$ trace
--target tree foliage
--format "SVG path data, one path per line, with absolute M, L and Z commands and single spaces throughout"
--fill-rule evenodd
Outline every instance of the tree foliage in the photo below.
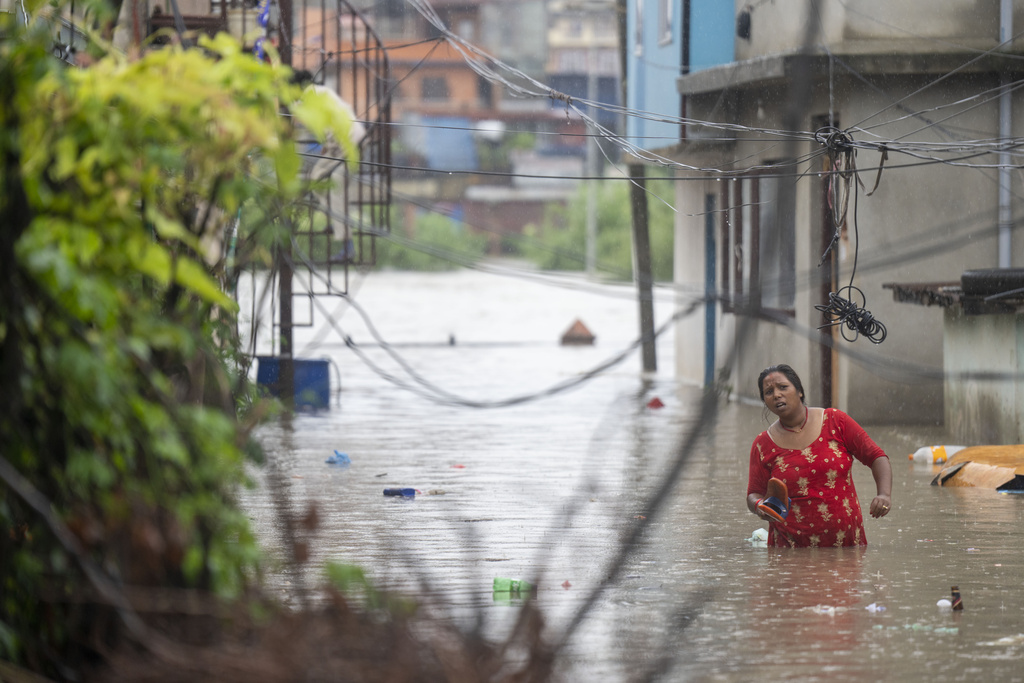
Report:
M 52 58 L 44 8 L 25 25 L 8 12 L 0 17 L 0 148 L 0 462 L 0 657 L 61 677 L 95 655 L 94 643 L 111 633 L 111 608 L 98 604 L 93 569 L 117 586 L 195 586 L 226 597 L 240 595 L 259 573 L 259 553 L 245 516 L 233 501 L 238 488 L 246 484 L 246 457 L 256 452 L 235 399 L 245 380 L 235 333 L 235 303 L 222 291 L 228 261 L 223 242 L 241 208 L 256 218 L 239 253 L 267 260 L 276 242 L 287 238 L 287 209 L 303 192 L 300 158 L 293 143 L 292 117 L 318 136 L 348 140 L 343 115 L 322 98 L 307 97 L 289 82 L 289 68 L 256 60 L 224 33 L 191 49 L 173 46 L 130 57 L 111 53 L 86 68 L 71 68 Z
M 378 241 L 377 252 L 377 265 L 381 267 L 417 271 L 437 271 L 452 270 L 460 266 L 477 262 L 484 256 L 487 248 L 487 236 L 472 232 L 451 218 L 435 213 L 423 213 L 418 216 L 412 229 L 404 225 L 393 227 L 389 238 Z
M 549 209 L 541 226 L 527 226 L 526 236 L 534 239 L 523 246 L 523 254 L 544 269 L 555 270 L 583 270 L 586 265 L 586 237 L 587 185 L 582 185 L 567 207 L 556 206 Z M 596 249 L 598 270 L 618 279 L 631 279 L 633 266 L 632 225 L 629 183 L 621 180 L 602 180 L 597 185 L 597 238 Z M 649 228 L 653 276 L 656 281 L 671 281 L 673 273 L 673 213 L 665 201 L 661 201 L 659 197 L 670 198 L 672 190 L 670 181 L 663 178 L 647 178 Z

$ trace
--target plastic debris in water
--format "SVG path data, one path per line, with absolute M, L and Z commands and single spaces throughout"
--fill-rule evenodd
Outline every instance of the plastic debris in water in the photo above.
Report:
M 329 464 L 350 465 L 351 461 L 350 457 L 346 454 L 335 450 L 333 455 L 328 457 L 325 462 Z
M 400 497 L 405 497 L 410 498 L 415 497 L 417 491 L 413 488 L 388 488 L 383 491 L 383 496 Z
M 923 446 L 913 453 L 909 455 L 909 459 L 915 462 L 927 464 L 937 464 L 946 463 L 947 459 L 966 447 L 962 446 L 948 445 L 935 445 L 933 446 Z
M 493 592 L 530 593 L 534 588 L 532 584 L 524 580 L 513 579 L 509 578 L 497 577 L 493 580 Z
M 937 601 L 936 606 L 942 609 L 950 609 L 952 605 L 951 601 L 947 599 L 941 599 Z
M 647 403 L 647 407 L 652 409 L 656 409 L 663 408 L 665 404 L 658 397 L 654 397 Z
M 865 609 L 870 612 L 874 613 L 886 611 L 886 607 L 884 605 L 880 605 L 876 603 L 872 603 L 867 605 Z
M 768 531 L 763 528 L 755 529 L 751 537 L 747 541 L 756 544 L 766 544 L 768 539 Z

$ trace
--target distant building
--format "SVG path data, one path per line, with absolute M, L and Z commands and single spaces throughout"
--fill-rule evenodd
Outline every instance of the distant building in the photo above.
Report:
M 548 98 L 520 97 L 513 90 L 474 71 L 459 50 L 438 39 L 441 31 L 405 2 L 377 1 L 364 10 L 387 47 L 392 76 L 394 134 L 395 196 L 409 225 L 418 213 L 436 206 L 473 229 L 489 233 L 493 251 L 499 251 L 503 234 L 518 234 L 527 224 L 540 222 L 548 205 L 567 202 L 585 171 L 586 125 L 574 114 L 568 118 L 562 105 Z M 596 100 L 618 103 L 617 43 L 614 0 L 595 3 L 585 12 L 573 2 L 545 0 L 435 0 L 430 4 L 446 27 L 468 43 L 540 83 L 582 99 L 593 85 Z M 533 149 L 511 148 L 509 143 L 520 134 L 532 135 Z M 613 130 L 621 126 L 616 116 L 594 112 Z M 538 176 L 539 184 L 519 175 Z

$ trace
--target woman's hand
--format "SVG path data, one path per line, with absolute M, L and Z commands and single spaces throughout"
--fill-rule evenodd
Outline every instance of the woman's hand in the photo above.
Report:
M 886 516 L 889 512 L 891 508 L 891 499 L 890 495 L 878 494 L 871 502 L 869 509 L 870 515 L 875 518 L 880 518 Z
M 774 521 L 772 518 L 758 508 L 758 504 L 763 500 L 765 494 L 760 495 L 756 494 L 750 494 L 747 498 L 747 504 L 750 511 L 761 519 L 770 523 Z
M 883 517 L 889 513 L 892 504 L 891 500 L 892 478 L 891 465 L 887 456 L 875 458 L 871 466 L 872 473 L 875 481 L 877 494 L 870 504 L 869 511 L 870 515 L 875 518 Z

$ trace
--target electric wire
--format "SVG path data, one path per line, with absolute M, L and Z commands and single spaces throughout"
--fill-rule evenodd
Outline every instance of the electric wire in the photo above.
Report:
M 331 284 L 317 270 L 314 265 L 300 256 L 300 260 L 308 269 L 312 277 L 320 279 L 332 295 L 342 297 L 363 320 L 368 330 L 378 344 L 405 372 L 413 380 L 412 384 L 386 371 L 371 359 L 357 344 L 347 343 L 348 348 L 369 368 L 382 378 L 398 387 L 417 394 L 436 403 L 467 408 L 488 409 L 509 407 L 550 397 L 578 387 L 610 370 L 623 362 L 644 343 L 652 340 L 640 337 L 624 349 L 587 371 L 570 379 L 555 384 L 543 390 L 498 400 L 484 401 L 469 399 L 450 392 L 429 381 L 419 373 L 379 334 L 365 310 L 352 298 L 345 293 L 333 290 Z M 655 339 L 669 329 L 676 321 L 693 313 L 704 301 L 695 301 L 685 308 L 678 310 L 655 330 L 653 335 Z M 332 328 L 344 339 L 349 339 L 335 319 L 330 318 L 317 298 L 313 297 L 314 304 L 327 318 Z M 301 253 L 297 243 L 293 243 L 293 253 Z

